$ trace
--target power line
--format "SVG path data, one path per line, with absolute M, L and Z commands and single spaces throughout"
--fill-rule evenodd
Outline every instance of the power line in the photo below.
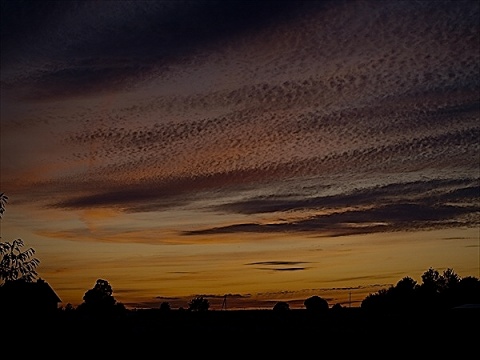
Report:
M 226 310 L 227 308 L 227 296 L 225 293 L 224 298 L 222 304 L 222 310 Z

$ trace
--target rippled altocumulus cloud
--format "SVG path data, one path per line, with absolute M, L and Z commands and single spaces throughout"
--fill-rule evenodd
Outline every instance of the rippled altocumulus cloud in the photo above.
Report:
M 28 11 L 22 12 L 13 1 L 2 3 L 2 135 L 4 159 L 15 159 L 15 165 L 2 161 L 2 185 L 19 201 L 32 192 L 48 205 L 67 209 L 112 207 L 130 212 L 163 210 L 202 202 L 202 211 L 244 214 L 268 213 L 278 218 L 271 223 L 246 222 L 184 233 L 313 231 L 328 235 L 478 225 L 480 47 L 479 42 L 479 3 L 474 1 L 356 1 L 254 2 L 236 1 L 162 2 L 95 2 L 31 3 Z M 205 199 L 212 201 L 205 209 Z

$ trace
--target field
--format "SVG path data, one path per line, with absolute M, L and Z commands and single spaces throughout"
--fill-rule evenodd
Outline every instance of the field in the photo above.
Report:
M 186 354 L 218 355 L 218 351 L 225 349 L 232 355 L 252 356 L 262 354 L 268 358 L 280 356 L 315 352 L 319 356 L 322 351 L 338 353 L 338 356 L 363 354 L 373 356 L 383 354 L 387 357 L 400 356 L 428 355 L 427 359 L 451 357 L 457 359 L 468 358 L 461 355 L 478 351 L 480 315 L 480 309 L 462 309 L 418 314 L 367 314 L 359 308 L 347 308 L 322 314 L 313 314 L 303 309 L 278 312 L 271 310 L 237 310 L 194 312 L 175 310 L 164 312 L 155 309 L 129 311 L 127 317 L 110 321 L 63 316 L 53 321 L 57 329 L 62 329 L 56 338 L 64 343 L 89 344 L 94 348 L 104 343 L 101 349 L 112 355 L 119 351 L 119 355 L 139 357 L 141 353 L 164 350 L 174 351 Z M 77 345 L 77 351 L 87 350 Z

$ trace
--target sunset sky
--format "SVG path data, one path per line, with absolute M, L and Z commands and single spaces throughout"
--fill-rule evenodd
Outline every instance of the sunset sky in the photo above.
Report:
M 461 277 L 480 275 L 480 1 L 236 1 L 226 0 L 166 1 L 29 1 L 1 0 L 1 191 L 9 197 L 1 222 L 1 242 L 21 238 L 40 261 L 37 274 L 54 288 L 64 305 L 83 303 L 83 294 L 103 278 L 111 284 L 115 299 L 130 308 L 157 307 L 164 301 L 184 309 L 194 296 L 206 296 L 212 309 L 221 309 L 226 294 L 227 308 L 272 308 L 277 301 L 288 301 L 291 308 L 301 308 L 305 299 L 316 294 L 332 305 L 359 306 L 364 297 L 409 276 L 421 284 L 421 275 L 431 267 L 441 272 L 450 267 Z

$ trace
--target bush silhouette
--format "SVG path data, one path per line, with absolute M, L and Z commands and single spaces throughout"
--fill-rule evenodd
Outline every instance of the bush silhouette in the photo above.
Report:
M 283 301 L 280 301 L 276 303 L 273 308 L 274 311 L 286 311 L 290 310 L 289 304 L 288 303 Z
M 305 300 L 304 303 L 306 309 L 311 312 L 318 313 L 323 313 L 327 311 L 328 311 L 329 307 L 328 302 L 324 299 L 316 295 L 314 295 Z
M 171 310 L 171 307 L 169 303 L 167 302 L 162 302 L 159 307 L 160 311 L 165 312 L 167 312 Z
M 204 312 L 208 310 L 210 305 L 207 299 L 206 299 L 201 296 L 197 296 L 190 301 L 188 310 L 196 312 Z

